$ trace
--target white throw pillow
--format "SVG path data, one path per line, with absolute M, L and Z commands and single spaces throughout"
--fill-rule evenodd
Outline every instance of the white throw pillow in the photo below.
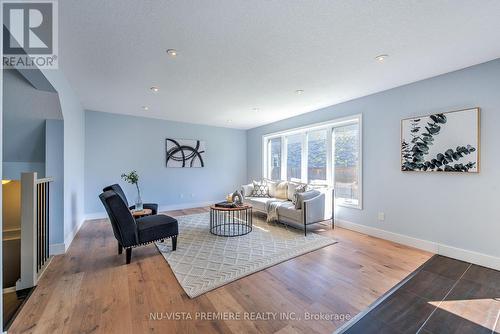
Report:
M 265 181 L 267 184 L 268 188 L 269 196 L 274 198 L 276 194 L 276 187 L 278 183 L 278 182 L 271 180 L 265 179 Z
M 282 199 L 286 200 L 287 198 L 288 182 L 286 181 L 281 181 L 276 185 L 275 194 L 275 198 Z

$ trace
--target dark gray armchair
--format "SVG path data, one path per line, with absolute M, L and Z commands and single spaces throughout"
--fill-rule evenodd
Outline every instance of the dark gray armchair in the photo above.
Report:
M 129 206 L 129 204 L 124 192 L 119 184 L 114 184 L 103 188 L 103 192 L 105 192 L 109 190 L 112 190 L 118 194 L 129 208 L 129 209 L 133 210 L 135 209 L 135 205 Z M 152 203 L 143 203 L 143 208 L 152 210 L 152 215 L 156 215 L 158 211 L 158 204 Z
M 126 263 L 129 264 L 131 260 L 132 248 L 169 238 L 172 238 L 172 251 L 176 250 L 178 230 L 178 224 L 177 220 L 169 216 L 163 215 L 155 215 L 134 219 L 126 203 L 119 194 L 112 190 L 108 190 L 99 195 L 99 197 L 105 208 L 110 219 L 114 235 L 118 242 L 118 253 L 121 254 L 124 247 L 126 250 Z

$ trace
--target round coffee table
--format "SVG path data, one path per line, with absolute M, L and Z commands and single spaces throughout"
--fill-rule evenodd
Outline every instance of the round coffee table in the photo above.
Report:
M 243 205 L 232 208 L 219 207 L 214 205 L 210 206 L 210 233 L 215 235 L 229 237 L 246 235 L 252 231 L 252 205 Z
M 150 209 L 145 209 L 141 210 L 131 210 L 131 213 L 135 219 L 151 215 L 152 214 L 152 210 Z

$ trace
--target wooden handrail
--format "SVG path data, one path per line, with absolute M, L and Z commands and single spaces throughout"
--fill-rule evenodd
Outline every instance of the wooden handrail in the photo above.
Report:
M 52 177 L 45 177 L 47 178 L 37 179 L 36 182 L 37 184 L 44 183 L 53 182 L 54 180 L 54 178 Z

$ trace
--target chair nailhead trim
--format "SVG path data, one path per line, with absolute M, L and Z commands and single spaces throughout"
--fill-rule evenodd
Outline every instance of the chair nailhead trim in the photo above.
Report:
M 166 239 L 169 239 L 173 237 L 177 237 L 179 235 L 174 235 L 172 236 L 161 238 L 151 241 L 144 243 L 138 244 L 133 246 L 123 247 L 126 249 L 134 248 L 146 245 L 157 242 L 158 241 Z

